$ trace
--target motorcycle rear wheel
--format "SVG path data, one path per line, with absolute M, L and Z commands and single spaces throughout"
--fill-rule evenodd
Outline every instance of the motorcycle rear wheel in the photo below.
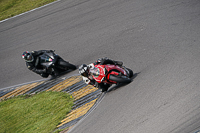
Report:
M 59 60 L 58 62 L 58 66 L 59 65 L 63 67 L 65 67 L 69 69 L 75 70 L 76 68 L 76 66 L 72 64 L 71 64 L 68 62 L 61 60 Z
M 131 79 L 126 77 L 119 77 L 114 75 L 110 75 L 109 80 L 116 81 L 118 83 L 130 83 L 131 81 Z

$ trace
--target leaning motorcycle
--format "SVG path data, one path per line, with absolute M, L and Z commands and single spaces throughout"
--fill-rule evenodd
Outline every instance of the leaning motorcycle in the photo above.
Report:
M 76 66 L 64 60 L 58 55 L 53 52 L 46 52 L 41 55 L 39 57 L 36 62 L 36 64 L 38 64 L 44 67 L 45 68 L 46 68 L 48 74 L 52 75 L 53 76 L 59 76 L 57 75 L 56 75 L 55 71 L 59 71 L 59 73 L 64 72 L 70 70 L 75 70 L 76 68 Z
M 131 82 L 131 78 L 133 75 L 133 71 L 131 69 L 124 67 L 126 66 L 110 65 L 95 65 L 94 68 L 90 69 L 90 74 L 92 75 L 93 79 L 97 81 L 99 83 L 110 84 L 110 85 L 114 84 L 123 83 L 129 83 Z M 107 90 L 109 88 L 102 88 Z M 104 91 L 106 90 L 101 90 Z

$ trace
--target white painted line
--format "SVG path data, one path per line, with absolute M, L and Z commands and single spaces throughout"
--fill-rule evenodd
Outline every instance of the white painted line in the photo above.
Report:
M 0 88 L 0 91 L 12 88 L 14 88 L 28 84 L 29 84 L 42 81 L 49 80 L 47 79 L 42 79 L 34 81 L 33 81 L 20 84 L 8 87 L 4 88 Z
M 90 113 L 91 115 L 91 112 L 97 108 L 97 107 L 101 102 L 104 98 L 106 93 L 107 92 L 102 92 L 102 93 L 99 98 L 98 98 L 96 102 L 90 109 L 83 117 L 84 118 L 82 118 L 67 132 L 70 133 L 72 131 L 74 131 L 72 130 L 76 128 L 75 127 L 79 125 L 81 122 L 82 124 L 82 122 L 85 118 L 89 116 Z
M 45 5 L 31 10 L 24 13 L 22 13 L 13 17 L 5 19 L 5 20 L 0 21 L 0 23 L 2 23 L 8 20 L 15 18 L 19 16 L 21 16 L 25 14 L 29 13 L 36 10 L 50 5 L 60 1 L 61 0 L 56 0 L 58 1 L 55 1 L 51 3 Z
M 45 79 L 35 80 L 37 81 L 32 81 L 20 84 L 7 87 L 4 88 L 0 88 L 0 91 L 12 88 L 14 88 L 24 85 L 33 83 L 38 82 L 50 80 L 52 78 L 43 78 Z M 72 74 L 74 75 L 64 76 L 62 79 L 66 78 L 65 79 L 75 76 L 79 76 L 81 74 Z M 61 77 L 62 77 L 62 76 L 61 75 Z M 59 77 L 58 76 L 58 78 L 59 78 Z

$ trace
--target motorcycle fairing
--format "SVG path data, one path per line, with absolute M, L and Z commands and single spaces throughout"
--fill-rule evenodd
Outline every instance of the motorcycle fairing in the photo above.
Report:
M 54 64 L 55 64 L 56 60 L 57 60 L 57 56 L 54 55 L 54 53 L 45 53 L 41 55 L 40 56 L 40 64 L 47 67 L 47 68 Z
M 106 83 L 114 83 L 114 84 L 117 82 L 109 80 L 109 77 L 112 73 L 112 75 L 119 75 L 119 72 L 123 74 L 123 75 L 127 75 L 126 71 L 122 68 L 116 65 L 95 65 L 93 69 L 90 70 L 91 73 L 94 79 L 99 83 L 105 82 Z
M 92 69 L 90 69 L 90 72 L 94 79 L 99 83 L 103 82 L 102 81 L 106 75 L 105 74 L 104 65 L 97 65 Z
M 116 70 L 120 72 L 124 75 L 127 75 L 126 71 L 122 68 L 116 65 L 105 65 L 105 67 L 107 71 Z

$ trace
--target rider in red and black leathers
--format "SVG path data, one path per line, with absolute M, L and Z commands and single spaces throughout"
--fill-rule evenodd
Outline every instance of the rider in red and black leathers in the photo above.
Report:
M 110 84 L 99 83 L 93 79 L 92 75 L 90 75 L 90 69 L 94 68 L 94 66 L 100 64 L 98 65 L 112 64 L 122 66 L 123 64 L 123 62 L 119 61 L 115 61 L 110 59 L 106 57 L 102 58 L 99 59 L 95 62 L 88 65 L 84 64 L 82 64 L 79 68 L 79 72 L 83 77 L 83 81 L 87 84 L 93 85 L 93 86 L 98 88 L 103 90 L 102 91 L 102 92 L 107 91 L 110 86 Z
M 44 53 L 47 52 L 54 52 L 51 50 L 41 50 L 37 51 L 34 51 L 30 52 L 26 51 L 22 54 L 22 58 L 25 59 L 26 63 L 26 65 L 28 68 L 30 70 L 40 75 L 45 78 L 47 78 L 49 75 L 49 70 L 48 70 L 42 66 L 41 66 L 39 62 L 39 58 L 38 57 Z

